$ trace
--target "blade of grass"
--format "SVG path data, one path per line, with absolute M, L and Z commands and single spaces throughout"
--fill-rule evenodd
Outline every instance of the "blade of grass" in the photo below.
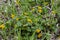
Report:
M 18 33 L 18 40 L 22 40 L 21 37 L 21 28 L 20 31 Z
M 34 40 L 35 32 L 34 32 L 30 38 L 30 40 Z

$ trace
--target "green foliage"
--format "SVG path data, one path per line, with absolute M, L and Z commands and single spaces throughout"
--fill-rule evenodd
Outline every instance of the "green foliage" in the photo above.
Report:
M 7 3 L 4 3 L 4 1 L 0 7 L 0 27 L 1 31 L 0 29 L 1 33 L 0 34 L 2 35 L 4 40 L 8 40 L 9 37 L 14 40 L 37 40 L 38 38 L 38 34 L 40 33 L 43 35 L 39 38 L 42 40 L 44 40 L 46 38 L 48 40 L 50 40 L 50 36 L 52 36 L 49 34 L 54 33 L 55 33 L 57 28 L 58 20 L 58 19 L 60 15 L 60 10 L 59 12 L 60 8 L 59 1 L 56 1 L 56 4 L 55 1 L 56 0 L 15 0 L 17 1 L 13 0 L 11 2 L 8 0 Z M 42 31 L 38 33 L 36 33 L 36 29 L 40 29 Z M 3 24 L 5 25 L 2 25 Z M 10 37 L 11 36 L 13 37 Z

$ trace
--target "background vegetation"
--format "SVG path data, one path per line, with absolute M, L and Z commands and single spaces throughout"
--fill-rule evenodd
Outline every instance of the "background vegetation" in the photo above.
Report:
M 39 40 L 37 39 L 42 40 L 52 40 L 53 39 L 54 40 L 59 37 L 60 29 L 59 31 L 60 27 L 60 1 L 58 0 L 7 0 L 3 2 L 2 1 L 2 5 L 0 5 L 0 40 L 3 40 L 1 39 L 6 40 Z

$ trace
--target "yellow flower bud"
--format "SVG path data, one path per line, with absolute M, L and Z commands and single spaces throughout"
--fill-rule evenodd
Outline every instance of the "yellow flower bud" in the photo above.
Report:
M 19 19 L 20 18 L 16 18 L 17 22 Z
M 32 12 L 33 11 L 36 9 L 32 8 Z
M 36 29 L 36 31 L 38 34 L 41 30 L 40 29 Z
M 14 14 L 11 14 L 11 15 L 12 20 L 15 16 Z
M 28 22 L 32 23 L 32 20 L 31 19 L 27 19 Z
M 43 33 L 40 33 L 36 36 L 39 38 L 41 38 L 42 34 Z
M 40 10 L 38 10 L 39 13 L 43 13 L 42 12 L 41 8 Z
M 6 27 L 4 26 L 6 25 L 2 24 L 1 23 L 0 28 L 4 29 Z
M 52 15 L 56 14 L 56 12 L 54 11 L 52 11 Z
M 40 6 L 38 6 L 38 9 L 42 9 L 42 7 Z
M 23 15 L 27 15 L 26 11 L 24 14 L 23 12 Z

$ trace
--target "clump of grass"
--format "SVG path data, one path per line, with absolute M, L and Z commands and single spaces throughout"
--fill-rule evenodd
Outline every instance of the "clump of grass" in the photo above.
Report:
M 50 40 L 52 34 L 56 33 L 57 29 L 58 30 L 60 22 L 59 24 L 58 20 L 60 15 L 59 13 L 60 13 L 58 8 L 59 6 L 59 5 L 58 1 L 52 0 L 13 0 L 9 1 L 9 0 L 8 1 L 4 3 L 4 1 L 0 7 L 0 29 L 1 33 L 0 33 L 2 37 L 2 39 L 6 40 L 10 39 L 15 40 L 35 40 L 39 39 L 44 40 Z M 58 23 L 58 27 L 57 25 Z

